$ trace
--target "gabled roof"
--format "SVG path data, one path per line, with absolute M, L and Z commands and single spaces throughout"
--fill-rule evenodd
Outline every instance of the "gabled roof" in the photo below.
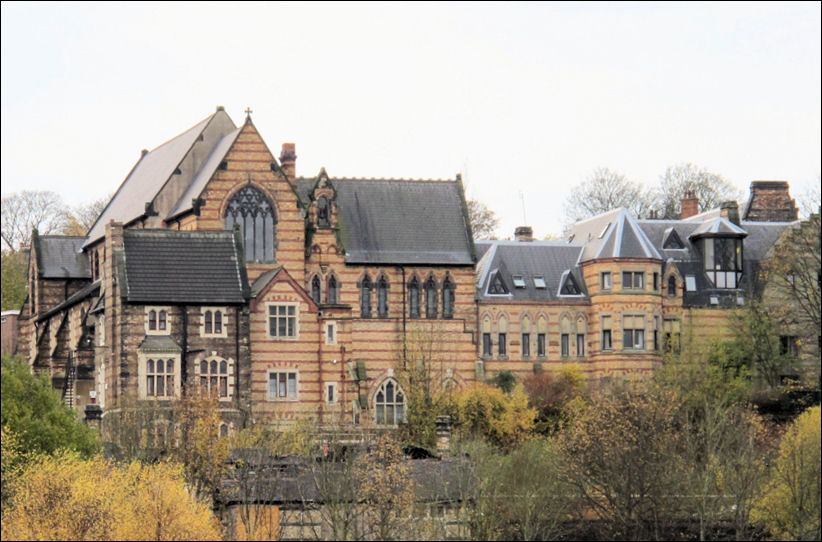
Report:
M 177 203 L 167 215 L 166 220 L 170 220 L 179 215 L 192 209 L 192 201 L 200 196 L 208 182 L 217 170 L 239 135 L 243 128 L 240 127 L 222 137 L 215 146 L 192 181 Z
M 422 181 L 416 180 L 331 178 L 336 194 L 336 201 L 339 212 L 338 223 L 339 237 L 346 252 L 346 263 L 357 264 L 458 265 L 472 265 L 474 261 L 470 229 L 464 209 L 465 204 L 458 181 Z M 309 194 L 315 184 L 315 179 L 298 179 L 297 187 L 301 199 L 308 202 Z
M 85 245 L 95 242 L 105 235 L 105 225 L 112 220 L 126 224 L 143 216 L 146 211 L 146 203 L 152 202 L 157 195 L 175 173 L 192 148 L 212 121 L 217 118 L 227 126 L 234 128 L 234 124 L 223 110 L 219 110 L 188 130 L 141 156 L 97 220 L 89 231 Z M 179 179 L 186 187 L 197 171 L 186 171 L 184 175 L 191 175 L 190 179 Z M 200 160 L 206 159 L 205 154 Z M 196 170 L 200 169 L 197 163 Z
M 124 243 L 123 276 L 125 283 L 122 290 L 128 302 L 143 303 L 239 304 L 245 302 L 248 296 L 248 287 L 242 255 L 242 249 L 232 231 L 178 231 L 174 230 L 128 229 L 123 232 Z
M 689 235 L 689 238 L 708 237 L 743 237 L 747 236 L 747 232 L 740 227 L 734 224 L 727 219 L 718 217 L 711 220 L 707 220 L 701 224 Z
M 559 299 L 560 281 L 570 272 L 574 274 L 574 279 L 584 295 L 584 282 L 579 274 L 576 264 L 583 247 L 578 244 L 571 244 L 555 241 L 538 241 L 528 242 L 506 241 L 478 241 L 477 246 L 484 251 L 481 268 L 477 270 L 477 292 L 480 300 L 491 301 L 498 297 L 487 294 L 489 286 L 495 275 L 499 274 L 509 293 L 507 298 L 516 301 L 547 301 Z M 525 287 L 515 287 L 513 276 L 522 277 Z M 541 276 L 545 283 L 545 288 L 538 287 L 534 280 Z
M 37 255 L 38 273 L 41 278 L 91 278 L 86 256 L 80 252 L 85 238 L 76 236 L 54 236 L 48 235 L 40 236 L 33 236 L 33 244 Z
M 102 281 L 98 279 L 98 280 L 87 285 L 67 298 L 56 306 L 36 318 L 38 322 L 45 320 L 58 313 L 72 306 L 89 298 L 93 298 L 98 296 Z
M 662 259 L 661 255 L 650 241 L 636 220 L 623 207 L 577 223 L 572 226 L 571 233 L 573 242 L 584 244 L 584 249 L 580 258 L 580 262 L 594 259 L 609 258 L 639 258 Z

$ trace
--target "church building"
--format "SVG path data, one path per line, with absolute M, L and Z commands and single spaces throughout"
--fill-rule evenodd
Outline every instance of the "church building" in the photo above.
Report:
M 685 330 L 708 337 L 727 332 L 727 308 L 740 305 L 757 285 L 758 267 L 769 249 L 798 218 L 785 181 L 755 181 L 743 213 L 734 201 L 699 215 L 693 194 L 686 194 L 681 220 L 640 220 L 621 208 L 575 224 L 567 241 L 536 241 L 528 227 L 518 228 L 514 241 L 473 241 L 461 179 L 433 180 L 334 178 L 323 169 L 312 177 L 297 177 L 295 144 L 285 142 L 276 158 L 249 117 L 238 127 L 220 106 L 215 113 L 184 132 L 141 156 L 85 237 L 33 235 L 28 270 L 28 296 L 19 316 L 20 350 L 36 371 L 47 373 L 68 403 L 92 416 L 113 416 L 140 402 L 164 405 L 188 386 L 199 386 L 219 399 L 223 433 L 249 423 L 275 423 L 308 416 L 318 424 L 391 426 L 403 423 L 408 403 L 399 373 L 421 367 L 433 387 L 464 387 L 508 370 L 518 377 L 576 362 L 592 383 L 648 375 Z

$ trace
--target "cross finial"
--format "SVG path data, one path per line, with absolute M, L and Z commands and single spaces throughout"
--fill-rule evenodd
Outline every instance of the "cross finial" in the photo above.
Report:
M 247 107 L 245 111 L 245 112 L 249 118 L 251 114 L 253 112 L 251 108 L 249 107 Z

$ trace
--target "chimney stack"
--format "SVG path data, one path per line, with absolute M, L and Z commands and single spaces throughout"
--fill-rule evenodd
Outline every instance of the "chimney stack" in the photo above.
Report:
M 694 191 L 690 190 L 686 190 L 681 201 L 681 219 L 686 219 L 699 213 L 699 201 Z
M 791 222 L 798 219 L 798 210 L 794 200 L 790 197 L 788 181 L 752 181 L 750 188 L 750 199 L 743 218 L 748 221 L 767 222 Z
M 438 416 L 436 419 L 436 441 L 437 451 L 442 455 L 446 454 L 450 452 L 451 436 L 451 416 Z
M 516 241 L 521 242 L 533 242 L 533 231 L 532 227 L 528 226 L 521 226 L 516 228 L 514 233 Z
M 296 169 L 295 166 L 296 162 L 295 143 L 283 143 L 280 159 L 281 170 L 292 184 L 295 182 L 295 173 Z
M 727 201 L 722 203 L 720 209 L 720 213 L 721 217 L 726 219 L 738 226 L 740 225 L 740 217 L 738 203 L 735 201 Z

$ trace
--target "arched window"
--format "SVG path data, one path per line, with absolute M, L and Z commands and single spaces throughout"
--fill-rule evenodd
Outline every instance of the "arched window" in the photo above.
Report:
M 430 275 L 425 284 L 426 306 L 426 318 L 433 319 L 437 318 L 437 289 L 436 282 L 432 276 Z
M 498 357 L 503 358 L 507 356 L 508 323 L 508 319 L 506 315 L 502 314 L 497 321 L 498 335 Z
M 204 315 L 204 333 L 209 334 L 213 334 L 213 314 L 211 310 L 207 310 Z
M 252 186 L 248 185 L 236 192 L 229 201 L 224 218 L 225 227 L 230 230 L 238 223 L 244 243 L 245 256 L 246 262 L 275 262 L 275 230 L 276 218 L 273 206 L 266 196 L 259 190 Z
M 416 276 L 413 276 L 408 286 L 409 304 L 409 314 L 410 318 L 420 318 L 420 293 L 419 282 Z
M 215 311 L 214 318 L 214 334 L 222 334 L 222 311 Z
M 330 227 L 330 218 L 331 212 L 330 205 L 326 196 L 320 196 L 317 201 L 317 223 L 318 227 L 325 228 Z
M 521 335 L 521 354 L 522 358 L 529 358 L 531 355 L 531 321 L 530 316 L 526 315 L 522 318 L 520 327 Z
M 327 304 L 338 304 L 338 293 L 339 284 L 335 276 L 332 274 L 328 280 L 327 299 Z
M 587 331 L 586 321 L 583 316 L 579 316 L 576 323 L 576 355 L 579 357 L 584 357 L 585 355 L 586 329 Z
M 158 313 L 158 329 L 161 330 L 166 330 L 167 324 L 167 314 L 165 310 L 160 310 Z
M 148 320 L 148 324 L 149 330 L 153 331 L 157 329 L 157 312 L 154 310 L 150 310 L 149 313 Z
M 492 322 L 490 316 L 484 315 L 482 322 L 482 357 L 490 357 L 492 354 L 492 343 L 491 338 Z
M 405 412 L 405 402 L 404 393 L 395 380 L 388 378 L 380 387 L 374 397 L 375 416 L 377 425 L 396 425 L 404 422 Z
M 388 281 L 384 275 L 379 278 L 377 290 L 378 296 L 378 317 L 383 318 L 388 318 Z
M 547 345 L 548 323 L 547 319 L 544 315 L 540 315 L 537 321 L 537 357 L 547 357 Z
M 671 275 L 668 280 L 667 289 L 667 293 L 668 297 L 676 297 L 676 278 L 672 275 Z
M 229 375 L 229 363 L 225 360 L 220 360 L 214 359 L 209 361 L 205 360 L 200 362 L 199 371 L 199 383 L 204 392 L 223 398 L 229 397 L 229 387 L 228 383 Z
M 361 318 L 371 318 L 371 294 L 372 284 L 368 275 L 366 274 L 361 283 Z
M 454 302 L 454 291 L 455 287 L 448 276 L 445 277 L 442 289 L 442 314 L 443 318 L 448 319 L 453 318 Z
M 229 426 L 225 423 L 221 423 L 219 427 L 219 434 L 220 438 L 227 437 L 229 433 Z
M 312 278 L 311 285 L 311 295 L 312 299 L 315 303 L 319 305 L 321 300 L 321 282 L 319 277 L 316 275 Z

